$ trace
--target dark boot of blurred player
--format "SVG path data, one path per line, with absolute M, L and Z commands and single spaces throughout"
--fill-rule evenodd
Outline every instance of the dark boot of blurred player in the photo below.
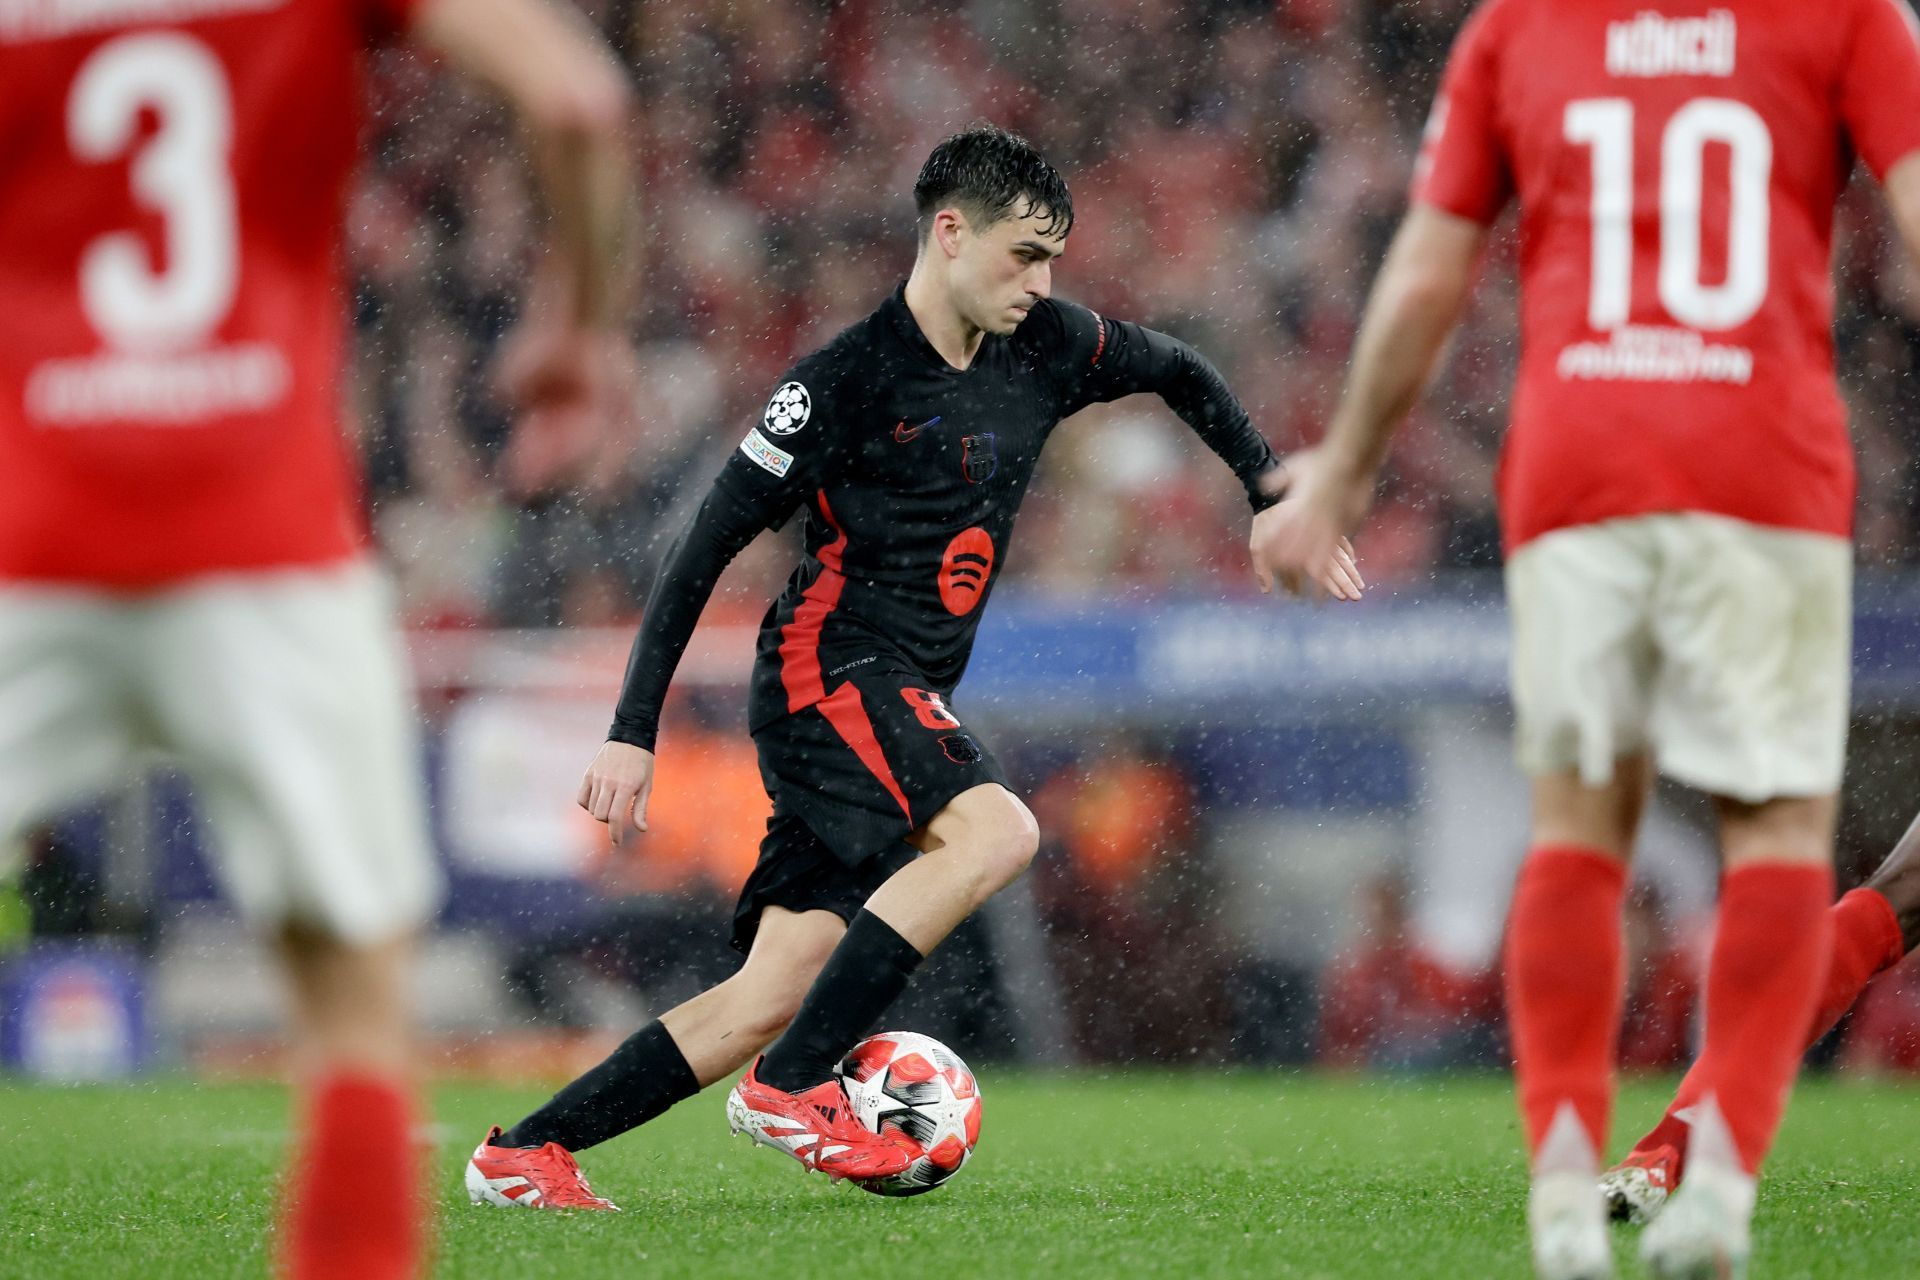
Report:
M 0 218 L 0 600 L 0 844 L 58 805 L 104 786 L 156 749 L 182 768 L 210 825 L 210 852 L 237 910 L 277 945 L 292 982 L 292 1040 L 303 1115 L 280 1223 L 279 1267 L 295 1280 L 401 1280 L 424 1273 L 427 1235 L 413 1127 L 409 952 L 441 893 L 422 805 L 416 724 L 385 585 L 368 552 L 358 480 L 340 410 L 347 338 L 341 246 L 344 197 L 357 159 L 368 41 L 408 30 L 500 88 L 530 128 L 559 247 L 544 314 L 517 338 L 513 387 L 544 447 L 521 446 L 551 468 L 604 410 L 628 218 L 623 134 L 628 94 L 622 72 L 579 13 L 541 0 L 293 0 L 273 5 L 206 0 L 179 6 L 45 4 L 0 36 L 0 135 L 9 138 Z
M 1238 476 L 1262 524 L 1275 458 L 1217 372 L 1188 345 L 1051 298 L 1050 268 L 1072 226 L 1072 202 L 1061 176 L 1025 140 L 986 126 L 946 139 L 927 160 L 915 188 L 921 246 L 910 279 L 872 314 L 802 361 L 781 382 L 659 573 L 609 734 L 577 797 L 622 846 L 645 822 L 661 703 L 696 620 L 726 564 L 759 533 L 804 511 L 806 555 L 763 625 L 748 718 L 775 811 L 735 917 L 734 944 L 749 956 L 736 977 L 665 1015 L 527 1119 L 478 1145 L 466 1171 L 471 1196 L 494 1205 L 604 1205 L 581 1184 L 570 1153 L 634 1127 L 769 1048 L 728 1099 L 732 1126 L 836 1178 L 895 1174 L 920 1154 L 897 1133 L 875 1134 L 856 1123 L 833 1068 L 899 995 L 919 963 L 963 919 L 1022 872 L 1037 850 L 1037 826 L 987 748 L 947 703 L 964 669 L 1034 466 L 1053 426 L 1083 406 L 1138 392 L 1157 393 Z M 1359 597 L 1349 549 L 1337 547 L 1320 585 L 1337 598 Z
M 1863 885 L 1842 897 L 1831 909 L 1832 952 L 1820 998 L 1805 1039 L 1807 1049 L 1826 1035 L 1853 1005 L 1870 982 L 1920 946 L 1920 816 L 1916 818 L 1885 861 Z M 1646 1224 L 1659 1212 L 1684 1175 L 1694 1108 L 1706 1090 L 1705 1074 L 1698 1064 L 1685 1076 L 1662 1119 L 1601 1182 L 1611 1215 L 1619 1220 Z

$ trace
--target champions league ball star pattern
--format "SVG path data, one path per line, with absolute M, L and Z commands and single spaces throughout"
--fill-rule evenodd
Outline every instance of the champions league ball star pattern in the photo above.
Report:
M 856 1182 L 865 1190 L 887 1196 L 912 1196 L 937 1188 L 960 1170 L 978 1143 L 983 1107 L 975 1077 L 956 1053 L 930 1037 L 912 1032 L 885 1032 L 859 1043 L 837 1068 L 845 1090 L 860 1122 L 879 1133 L 889 1125 L 919 1143 L 926 1153 L 895 1177 Z
M 796 381 L 790 381 L 778 388 L 770 400 L 764 415 L 764 424 L 769 431 L 777 435 L 789 435 L 801 429 L 810 418 L 811 400 L 805 386 Z

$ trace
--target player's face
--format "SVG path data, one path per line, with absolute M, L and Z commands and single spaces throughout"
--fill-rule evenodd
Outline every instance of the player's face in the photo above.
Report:
M 1051 295 L 1051 262 L 1064 251 L 1065 233 L 1043 234 L 1050 218 L 1044 212 L 1004 218 L 976 232 L 970 228 L 960 239 L 959 251 L 953 262 L 953 296 L 968 321 L 980 330 L 1005 336 L 1014 331 L 1035 303 Z

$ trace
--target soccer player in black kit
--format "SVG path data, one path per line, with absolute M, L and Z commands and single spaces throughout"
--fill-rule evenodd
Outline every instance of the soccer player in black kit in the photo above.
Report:
M 1071 199 L 1060 174 L 1022 138 L 984 126 L 947 138 L 929 157 L 915 186 L 921 248 L 910 278 L 873 312 L 787 373 L 658 573 L 607 741 L 585 777 L 578 800 L 622 842 L 644 823 L 659 713 L 673 672 L 723 567 L 761 531 L 802 515 L 807 554 L 762 622 L 748 720 L 774 813 L 734 918 L 733 943 L 748 955 L 739 973 L 637 1032 L 604 1061 L 506 1133 L 494 1132 L 475 1152 L 466 1177 L 475 1201 L 550 1207 L 612 1207 L 587 1189 L 569 1154 L 635 1127 L 765 1051 L 728 1098 L 732 1126 L 835 1177 L 889 1177 L 922 1154 L 908 1137 L 867 1130 L 854 1119 L 832 1069 L 900 994 L 917 965 L 959 922 L 1026 869 L 1039 831 L 988 749 L 950 707 L 1040 450 L 1057 422 L 1083 407 L 1137 392 L 1156 392 L 1239 477 L 1257 514 L 1276 501 L 1280 464 L 1212 365 L 1181 341 L 1050 298 L 1050 269 L 1073 223 Z M 1321 584 L 1335 599 L 1358 598 L 1362 585 L 1347 548 Z

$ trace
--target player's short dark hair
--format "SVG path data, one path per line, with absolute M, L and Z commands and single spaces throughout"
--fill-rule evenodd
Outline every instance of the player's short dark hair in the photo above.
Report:
M 980 124 L 946 138 L 930 153 L 915 183 L 914 192 L 920 236 L 923 242 L 931 227 L 933 214 L 944 207 L 959 206 L 973 224 L 983 229 L 1009 217 L 1043 215 L 1048 219 L 1040 231 L 1044 236 L 1067 235 L 1074 221 L 1071 196 L 1062 176 L 1031 143 L 1014 133 L 990 124 Z

